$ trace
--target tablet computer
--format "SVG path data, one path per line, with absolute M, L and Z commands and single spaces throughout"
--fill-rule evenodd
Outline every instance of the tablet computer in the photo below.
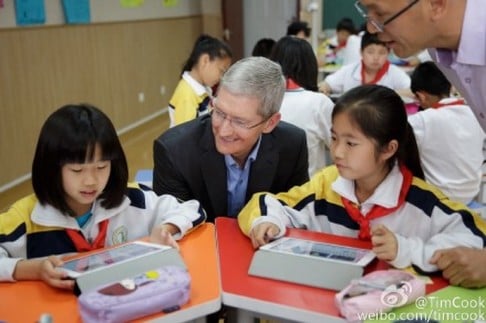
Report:
M 140 241 L 134 241 L 128 243 L 113 247 L 114 248 L 104 249 L 97 252 L 91 253 L 65 261 L 61 268 L 67 272 L 69 277 L 76 278 L 83 274 L 99 270 L 103 268 L 124 262 L 166 250 L 172 247 Z
M 290 254 L 305 257 L 311 257 L 336 262 L 352 264 L 360 266 L 365 266 L 371 262 L 376 256 L 371 250 L 334 244 L 324 242 L 320 242 L 288 237 L 283 237 L 259 248 L 263 250 L 271 251 Z

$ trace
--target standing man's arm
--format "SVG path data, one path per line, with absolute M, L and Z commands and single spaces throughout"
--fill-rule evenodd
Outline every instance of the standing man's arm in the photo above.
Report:
M 470 288 L 478 288 L 486 286 L 486 249 L 476 249 L 464 247 L 454 247 L 456 248 L 444 249 L 436 251 L 431 260 L 431 263 L 437 265 L 440 270 L 441 268 L 444 278 L 449 280 L 450 284 Z
M 180 199 L 185 201 L 193 198 L 189 188 L 177 166 L 177 162 L 173 157 L 163 142 L 159 139 L 154 141 L 153 152 L 154 167 L 153 178 L 153 189 L 155 193 L 159 195 L 166 194 L 170 194 Z

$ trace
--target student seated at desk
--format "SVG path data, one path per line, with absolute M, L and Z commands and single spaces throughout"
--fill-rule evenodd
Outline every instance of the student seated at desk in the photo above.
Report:
M 287 226 L 370 240 L 377 257 L 399 268 L 415 265 L 422 270 L 429 272 L 437 270 L 436 265 L 429 263 L 436 250 L 460 245 L 475 248 L 483 248 L 486 241 L 486 223 L 463 204 L 451 201 L 432 185 L 425 182 L 413 133 L 407 121 L 407 117 L 401 98 L 389 88 L 376 85 L 363 85 L 346 92 L 335 105 L 332 116 L 332 137 L 331 152 L 335 165 L 324 169 L 314 176 L 305 184 L 280 194 L 256 193 L 237 217 L 241 230 L 251 238 L 253 246 L 257 247 L 283 235 Z
M 285 36 L 278 41 L 274 49 L 270 58 L 281 65 L 283 73 L 287 81 L 286 91 L 280 109 L 282 120 L 295 125 L 303 129 L 306 133 L 308 151 L 309 169 L 309 175 L 312 175 L 325 166 L 330 157 L 326 159 L 330 140 L 331 115 L 334 104 L 327 96 L 322 93 L 318 92 L 317 81 L 317 60 L 311 46 L 307 41 L 295 37 Z
M 426 180 L 441 189 L 449 198 L 468 204 L 474 199 L 479 192 L 482 178 L 483 148 L 486 137 L 484 132 L 469 106 L 461 99 L 450 97 L 451 84 L 434 62 L 425 62 L 417 66 L 411 77 L 411 89 L 424 110 L 409 116 L 408 120 L 414 131 Z
M 337 71 L 327 76 L 323 82 L 319 85 L 319 90 L 328 95 L 332 93 L 343 93 L 357 86 L 364 84 L 377 84 L 386 86 L 398 92 L 403 91 L 408 92 L 410 85 L 410 77 L 402 70 L 388 61 L 389 50 L 385 42 L 379 40 L 376 35 L 365 32 L 361 41 L 361 61 L 343 66 Z
M 343 65 L 343 56 L 347 45 L 347 41 L 351 35 L 357 35 L 357 30 L 352 19 L 348 17 L 344 17 L 338 21 L 335 32 L 337 33 L 332 37 L 323 42 L 319 47 L 318 51 L 319 55 L 319 65 L 334 64 L 339 65 Z
M 228 45 L 216 38 L 202 34 L 196 41 L 189 57 L 185 63 L 182 72 L 181 78 L 169 102 L 169 107 L 170 127 L 189 121 L 203 114 L 208 112 L 208 103 L 212 95 L 212 88 L 218 84 L 222 75 L 231 63 L 232 54 Z
M 67 279 L 66 273 L 56 267 L 62 265 L 62 260 L 55 255 L 93 250 L 118 244 L 148 236 L 155 242 L 177 246 L 172 235 L 181 238 L 187 231 L 205 222 L 205 214 L 197 200 L 181 202 L 171 195 L 157 196 L 154 192 L 135 187 L 127 188 L 128 168 L 125 155 L 113 125 L 108 117 L 101 111 L 93 106 L 83 104 L 64 106 L 52 113 L 45 122 L 40 132 L 32 167 L 32 185 L 35 193 L 18 201 L 6 212 L 0 215 L 0 281 L 41 280 L 54 287 L 68 289 L 74 288 L 74 281 Z

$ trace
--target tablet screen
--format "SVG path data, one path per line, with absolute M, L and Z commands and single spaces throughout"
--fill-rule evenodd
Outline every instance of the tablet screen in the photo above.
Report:
M 129 243 L 110 249 L 104 250 L 101 252 L 91 254 L 84 257 L 66 261 L 62 267 L 73 272 L 82 273 L 113 264 L 161 250 L 161 246 L 139 243 Z
M 370 254 L 369 250 L 350 247 L 345 246 L 313 241 L 293 238 L 282 238 L 262 247 L 265 249 L 272 251 L 286 252 L 287 253 L 328 259 L 347 262 L 357 263 L 366 256 Z

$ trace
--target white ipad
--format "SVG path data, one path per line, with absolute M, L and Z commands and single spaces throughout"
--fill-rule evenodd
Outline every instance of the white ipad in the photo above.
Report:
M 104 268 L 130 260 L 165 250 L 172 248 L 167 246 L 140 241 L 134 241 L 111 248 L 101 250 L 98 252 L 92 253 L 75 258 L 64 262 L 63 266 L 59 267 L 67 272 L 69 277 L 75 278 L 83 274 Z
M 283 237 L 259 248 L 265 250 L 290 254 L 306 257 L 313 257 L 326 260 L 344 263 L 353 264 L 360 266 L 365 266 L 371 262 L 376 257 L 374 253 L 370 250 L 322 242 L 318 242 L 290 237 Z

